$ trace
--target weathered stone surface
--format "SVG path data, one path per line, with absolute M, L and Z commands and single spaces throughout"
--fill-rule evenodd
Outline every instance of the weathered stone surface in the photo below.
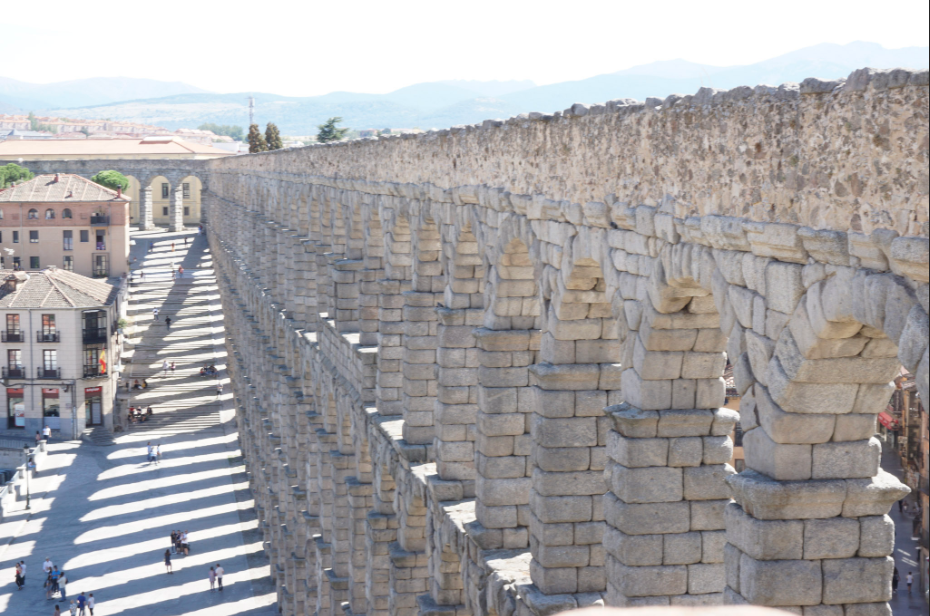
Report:
M 727 541 L 742 552 L 758 560 L 800 560 L 803 556 L 804 521 L 799 520 L 777 521 L 766 521 L 756 519 L 744 512 L 743 508 L 732 502 L 725 510 Z
M 890 557 L 882 558 L 855 558 L 822 560 L 823 574 L 823 603 L 830 604 L 872 603 L 891 600 L 891 580 L 895 561 Z
M 860 526 L 857 520 L 840 517 L 822 520 L 804 520 L 804 559 L 811 560 L 838 558 L 849 558 L 855 556 L 859 548 L 859 542 Z
M 740 594 L 749 602 L 756 605 L 779 606 L 803 606 L 820 604 L 824 591 L 824 583 L 821 573 L 821 563 L 817 561 L 795 560 L 777 560 L 771 561 L 757 560 L 743 553 L 740 562 Z

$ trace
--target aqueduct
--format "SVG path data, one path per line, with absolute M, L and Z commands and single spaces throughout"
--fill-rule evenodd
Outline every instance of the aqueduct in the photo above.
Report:
M 759 604 L 810 616 L 888 615 L 894 527 L 886 513 L 908 489 L 880 469 L 874 417 L 887 405 L 891 381 L 902 365 L 916 375 L 923 400 L 928 393 L 928 72 L 860 70 L 841 81 L 715 91 L 638 102 L 623 100 L 409 136 L 386 137 L 207 162 L 207 231 L 221 281 L 241 441 L 284 615 L 543 615 L 578 606 Z M 724 408 L 724 369 L 729 359 L 741 399 L 739 413 Z M 737 421 L 744 435 L 746 470 L 737 474 L 729 464 Z

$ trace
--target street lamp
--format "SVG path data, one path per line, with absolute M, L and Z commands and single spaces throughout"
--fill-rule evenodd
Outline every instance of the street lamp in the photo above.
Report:
M 29 475 L 29 445 L 24 443 L 23 453 L 24 451 L 25 462 L 24 469 L 26 480 L 26 510 L 30 510 L 30 498 Z

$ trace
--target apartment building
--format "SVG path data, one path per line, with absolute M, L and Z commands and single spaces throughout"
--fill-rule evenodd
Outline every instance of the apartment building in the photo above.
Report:
M 84 276 L 96 278 L 120 277 L 128 272 L 130 199 L 119 192 L 108 189 L 79 176 L 70 174 L 39 175 L 26 182 L 0 191 L 0 269 L 25 270 L 39 270 L 53 265 Z
M 2 405 L 7 419 L 0 426 L 0 433 L 22 433 L 30 435 L 47 425 L 64 438 L 77 438 L 86 427 L 100 425 L 112 430 L 114 402 L 117 393 L 120 352 L 117 329 L 119 310 L 119 287 L 54 267 L 33 272 L 0 270 L 0 361 L 2 365 Z

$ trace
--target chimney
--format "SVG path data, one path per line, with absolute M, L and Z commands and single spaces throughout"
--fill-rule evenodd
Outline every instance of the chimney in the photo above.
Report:
M 118 186 L 117 189 L 117 198 L 121 198 L 122 194 L 122 191 L 121 186 Z
M 58 173 L 56 173 L 54 179 L 54 183 L 58 183 L 60 180 L 60 174 Z

